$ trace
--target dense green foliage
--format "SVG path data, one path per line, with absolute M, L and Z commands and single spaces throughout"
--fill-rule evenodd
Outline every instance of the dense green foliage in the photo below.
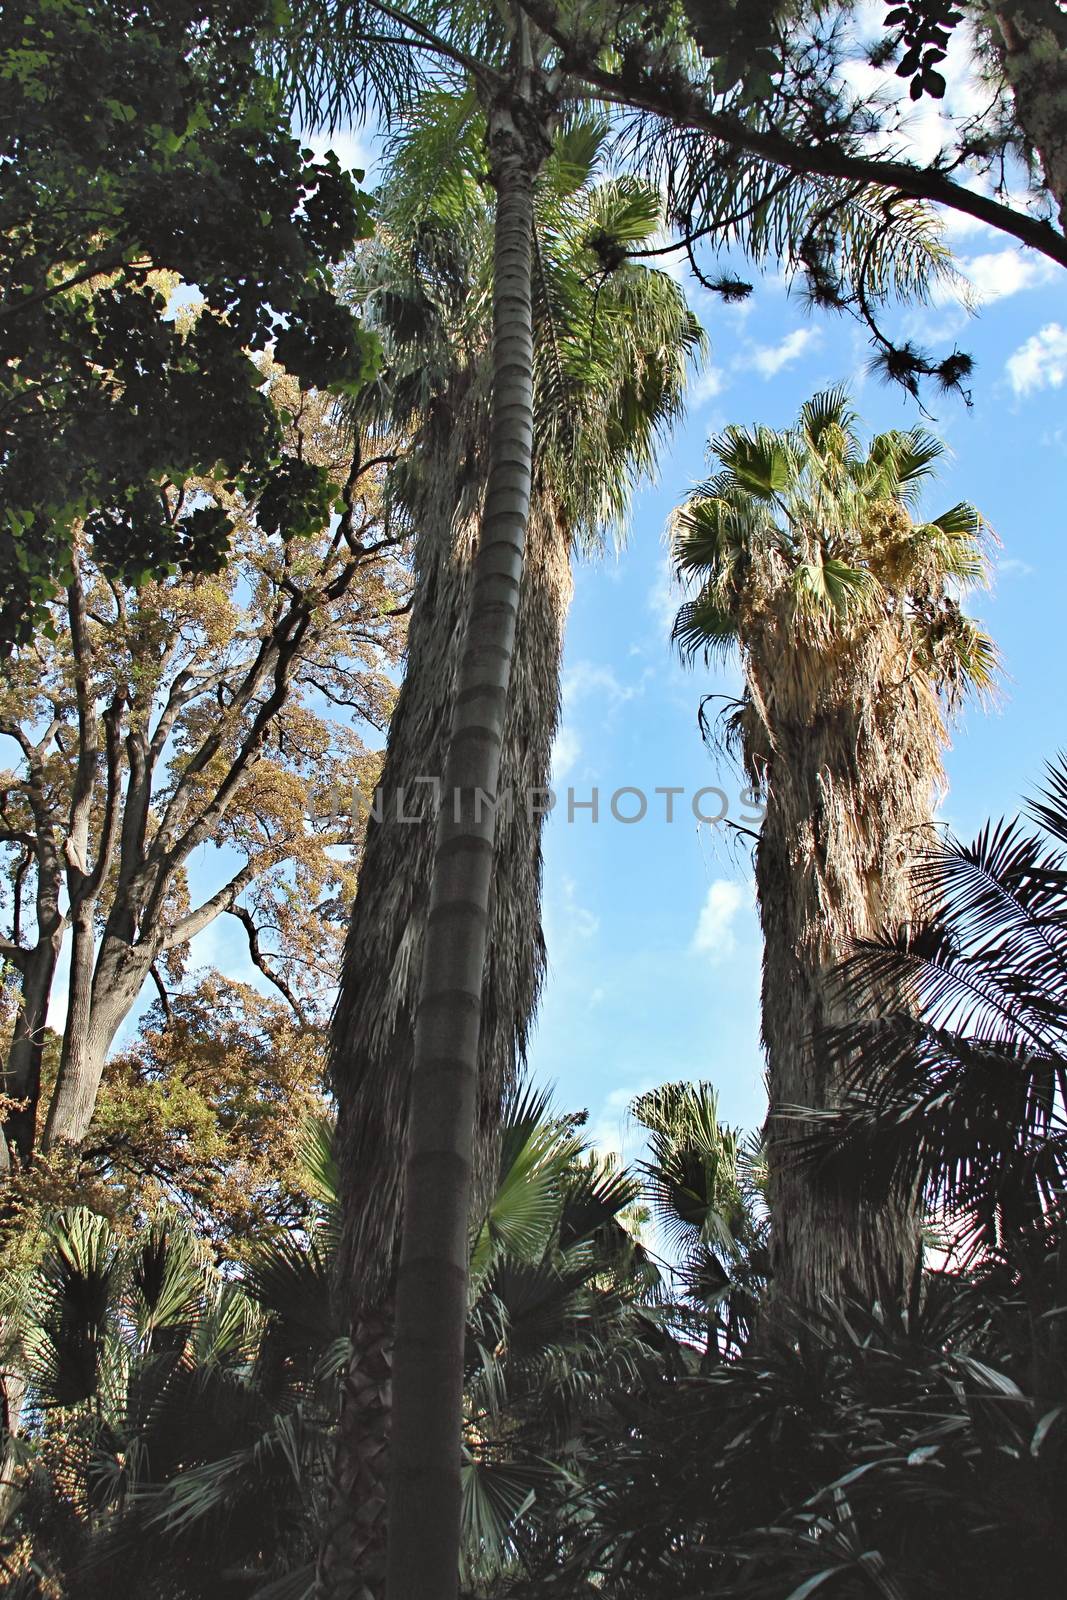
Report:
M 273 342 L 276 359 L 309 386 L 352 388 L 372 370 L 375 345 L 333 295 L 329 269 L 369 228 L 368 203 L 332 154 L 317 162 L 293 137 L 279 92 L 256 64 L 257 47 L 278 18 L 272 0 L 20 0 L 4 4 L 0 21 L 0 285 L 0 642 L 26 641 L 44 602 L 66 578 L 74 524 L 85 524 L 101 568 L 128 583 L 180 569 L 217 571 L 226 557 L 230 520 L 213 506 L 168 505 L 162 491 L 194 474 L 238 474 L 278 506 L 277 526 L 298 526 L 300 505 L 318 506 L 322 475 L 281 461 L 280 428 L 248 354 Z M 173 292 L 204 307 L 192 320 L 167 308 Z
M 1009 1571 L 1033 1600 L 1054 1600 L 1064 1567 L 1067 1352 L 1064 1347 L 1063 1031 L 1067 1005 L 1062 956 L 1067 767 L 1058 765 L 1034 809 L 1046 839 L 1014 824 L 988 830 L 970 847 L 949 841 L 915 869 L 943 892 L 924 1017 L 865 1024 L 874 1063 L 844 1113 L 817 1122 L 810 1153 L 823 1182 L 884 1187 L 922 1177 L 931 1209 L 930 1266 L 868 1303 L 849 1299 L 797 1317 L 771 1340 L 759 1333 L 766 1232 L 760 1151 L 717 1122 L 709 1087 L 669 1084 L 634 1102 L 649 1153 L 632 1175 L 595 1159 L 582 1142 L 580 1118 L 555 1118 L 543 1096 L 524 1096 L 504 1121 L 497 1187 L 472 1241 L 472 1298 L 465 1363 L 464 1594 L 474 1597 L 792 1600 L 823 1591 L 852 1599 L 957 1594 L 995 1600 Z M 196 1237 L 162 1212 L 133 1240 L 84 1208 L 53 1217 L 38 1265 L 6 1279 L 7 1360 L 20 1350 L 32 1390 L 18 1451 L 22 1494 L 4 1546 L 15 1594 L 92 1596 L 105 1569 L 168 1599 L 308 1593 L 348 1334 L 330 1290 L 338 1205 L 327 1123 L 308 1123 L 300 1155 L 309 1220 L 254 1247 L 236 1278 L 212 1267 Z M 859 993 L 877 968 L 924 959 L 930 932 L 869 945 L 842 968 L 842 982 Z M 916 1070 L 915 1028 L 926 1041 Z M 25 1563 L 32 1538 L 38 1575 Z
M 936 909 L 926 926 L 864 946 L 842 969 L 841 982 L 857 1003 L 890 973 L 911 978 L 921 997 L 920 1011 L 857 1024 L 830 1037 L 830 1048 L 866 1050 L 844 1111 L 816 1121 L 808 1153 L 821 1181 L 884 1199 L 894 1186 L 923 1186 L 936 1241 L 911 1283 L 887 1282 L 874 1303 L 846 1300 L 797 1317 L 773 1339 L 755 1337 L 736 1359 L 702 1375 L 668 1374 L 651 1393 L 618 1395 L 613 1412 L 595 1419 L 585 1444 L 599 1471 L 561 1510 L 554 1547 L 544 1553 L 522 1595 L 662 1600 L 681 1595 L 797 1600 L 819 1591 L 852 1599 L 956 1594 L 992 1600 L 1010 1583 L 1037 1600 L 1060 1594 L 1067 1557 L 1065 1479 L 1067 1398 L 1064 1077 L 1067 768 L 1061 759 L 1031 811 L 1045 836 L 1015 822 L 988 828 L 971 846 L 948 839 L 915 867 Z
M 303 1189 L 312 1197 L 308 1226 L 260 1240 L 238 1277 L 218 1272 L 195 1235 L 161 1209 L 131 1238 L 85 1206 L 55 1213 L 45 1228 L 39 1264 L 6 1280 L 7 1359 L 18 1358 L 29 1378 L 28 1427 L 20 1445 L 22 1498 L 6 1534 L 6 1561 L 26 1594 L 94 1595 L 104 1572 L 174 1600 L 259 1593 L 265 1583 L 290 1572 L 294 1595 L 306 1592 L 325 1496 L 338 1380 L 347 1355 L 347 1331 L 330 1287 L 338 1221 L 330 1126 L 312 1119 L 302 1137 Z M 544 1096 L 526 1095 L 514 1105 L 504 1125 L 498 1185 L 473 1240 L 473 1295 L 467 1344 L 464 1506 L 466 1564 L 471 1583 L 489 1582 L 511 1563 L 518 1545 L 542 1533 L 541 1502 L 552 1507 L 581 1461 L 574 1456 L 581 1423 L 615 1386 L 633 1385 L 663 1369 L 667 1350 L 658 1271 L 620 1220 L 637 1198 L 638 1183 L 590 1155 L 571 1119 L 552 1117 Z M 33 1545 L 37 1572 L 26 1565 L 27 1541 Z

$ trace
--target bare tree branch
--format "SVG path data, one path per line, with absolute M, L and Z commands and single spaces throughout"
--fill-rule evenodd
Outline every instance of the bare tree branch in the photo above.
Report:
M 25 948 L 13 940 L 0 936 L 0 956 L 19 972 L 24 972 L 25 970 L 28 953 Z
M 260 946 L 258 929 L 250 912 L 245 907 L 234 905 L 228 908 L 230 914 L 236 917 L 245 928 L 248 939 L 250 957 L 255 965 L 283 996 L 290 1006 L 301 1025 L 306 1026 L 308 1021 L 306 1014 L 301 1004 L 284 979 L 267 965 L 267 959 Z
M 267 866 L 262 862 L 246 862 L 244 866 L 221 888 L 198 907 L 176 922 L 163 937 L 160 948 L 163 952 L 186 944 L 223 912 L 231 910 L 237 897 Z
M 150 968 L 150 976 L 156 988 L 164 1013 L 164 1026 L 169 1026 L 172 1019 L 172 1015 L 169 995 L 157 966 L 154 962 Z

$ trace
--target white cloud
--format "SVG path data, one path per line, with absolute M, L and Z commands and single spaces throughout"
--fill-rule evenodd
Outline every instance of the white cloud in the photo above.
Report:
M 606 1096 L 598 1112 L 592 1115 L 585 1132 L 600 1156 L 613 1157 L 624 1165 L 632 1157 L 634 1146 L 644 1142 L 644 1130 L 634 1123 L 629 1113 L 630 1106 L 637 1097 L 657 1085 L 659 1079 L 645 1078 L 640 1081 L 613 1089 Z
M 580 725 L 579 706 L 587 701 L 593 702 L 601 722 L 624 704 L 642 694 L 649 676 L 648 671 L 634 684 L 622 683 L 610 666 L 587 660 L 579 660 L 564 670 L 562 682 L 563 718 L 553 746 L 551 765 L 551 782 L 558 785 L 572 773 L 583 751 L 584 745 Z
M 1067 329 L 1054 322 L 1046 325 L 1022 344 L 1006 361 L 1006 370 L 1014 392 L 1023 396 L 1033 390 L 1047 387 L 1060 388 L 1067 379 Z
M 612 705 L 616 705 L 632 699 L 637 691 L 634 687 L 621 684 L 613 671 L 609 666 L 587 661 L 578 661 L 566 669 L 563 676 L 563 697 L 566 704 L 572 705 L 582 699 L 593 696 Z
M 996 240 L 996 231 L 981 219 L 951 208 L 942 207 L 938 214 L 942 227 L 944 241 L 952 246 L 962 239 L 982 235 Z M 964 187 L 973 187 L 973 185 L 964 185 Z
M 648 594 L 648 607 L 655 620 L 658 632 L 664 636 L 669 635 L 682 601 L 682 592 L 675 578 L 670 558 L 666 554 L 658 564 L 656 579 Z
M 958 259 L 955 265 L 966 283 L 945 279 L 938 285 L 933 297 L 936 304 L 943 304 L 955 299 L 975 307 L 987 305 L 1025 290 L 1042 286 L 1050 282 L 1057 272 L 1055 264 L 1020 247 L 1009 247 Z
M 1035 568 L 1020 558 L 1011 557 L 1002 559 L 997 562 L 997 572 L 1003 575 L 1024 577 L 1033 575 Z
M 879 129 L 888 129 L 893 137 L 888 142 L 884 131 L 872 131 L 865 140 L 869 153 L 896 153 L 922 167 L 931 164 L 943 147 L 955 142 L 957 121 L 978 115 L 988 102 L 989 92 L 976 65 L 980 58 L 972 27 L 965 22 L 952 29 L 946 60 L 939 66 L 947 81 L 947 95 L 942 102 L 925 97 L 916 104 L 911 101 L 907 83 L 896 76 L 893 62 L 878 69 L 866 57 L 866 47 L 885 38 L 885 5 L 879 0 L 862 0 L 853 13 L 848 31 L 854 51 L 842 65 L 842 74 L 858 102 L 879 110 Z
M 701 910 L 691 946 L 692 952 L 709 956 L 713 962 L 733 952 L 736 942 L 733 930 L 733 923 L 745 900 L 745 892 L 742 885 L 728 879 L 716 879 L 711 884 Z
M 729 379 L 722 370 L 708 365 L 689 388 L 689 397 L 694 408 L 703 405 L 720 395 L 728 385 Z
M 816 328 L 798 328 L 789 334 L 776 346 L 756 346 L 736 360 L 735 365 L 741 369 L 753 369 L 766 379 L 774 377 L 784 368 L 800 358 L 804 351 L 819 343 L 820 334 Z
M 649 259 L 649 265 L 654 269 L 664 274 L 680 285 L 689 283 L 688 267 L 683 251 L 676 250 Z M 660 235 L 653 242 L 655 246 L 661 247 L 672 242 L 666 235 Z
M 598 916 L 577 902 L 577 884 L 573 878 L 565 877 L 561 885 L 563 893 L 563 914 L 568 931 L 583 939 L 589 939 L 597 933 L 600 925 Z
M 554 781 L 559 783 L 572 771 L 581 752 L 581 742 L 577 733 L 569 726 L 562 726 L 558 732 L 553 746 L 551 764 L 551 774 Z

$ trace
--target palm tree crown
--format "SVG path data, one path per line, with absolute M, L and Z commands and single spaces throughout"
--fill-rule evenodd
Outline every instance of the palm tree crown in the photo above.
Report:
M 750 659 L 759 654 L 756 640 L 785 627 L 795 643 L 823 654 L 856 644 L 876 618 L 892 618 L 910 667 L 953 703 L 970 687 L 986 692 L 992 684 L 996 656 L 990 640 L 958 607 L 958 590 L 983 582 L 987 573 L 982 520 L 973 506 L 961 502 L 930 521 L 916 521 L 911 513 L 945 446 L 920 428 L 879 434 L 864 453 L 845 391 L 835 388 L 804 404 L 795 427 L 785 431 L 730 427 L 710 444 L 722 470 L 696 491 L 676 517 L 675 548 L 679 572 L 700 579 L 700 594 L 680 611 L 674 635 L 686 652 L 711 652 L 738 644 Z

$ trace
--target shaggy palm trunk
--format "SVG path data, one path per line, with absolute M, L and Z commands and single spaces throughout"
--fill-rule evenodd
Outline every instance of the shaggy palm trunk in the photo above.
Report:
M 331 1488 L 330 1521 L 319 1552 L 316 1593 L 341 1600 L 379 1600 L 384 1592 L 387 1536 L 388 1461 L 390 1426 L 393 1322 L 391 1305 L 385 1303 L 358 1316 L 352 1328 L 352 1349 L 345 1377 Z
M 1058 0 L 1011 0 L 1005 4 L 984 7 L 990 37 L 1013 93 L 1019 125 L 1042 164 L 1047 184 L 1058 206 L 1061 226 L 1067 231 L 1067 14 Z
M 525 141 L 514 124 L 505 126 L 498 106 L 490 132 L 497 192 L 493 304 L 493 376 L 487 492 L 451 734 L 445 764 L 416 1023 L 401 1248 L 397 1280 L 387 1594 L 390 1600 L 454 1600 L 457 1591 L 460 1529 L 463 1353 L 467 1306 L 470 1195 L 477 1094 L 477 1070 L 498 780 L 531 489 L 533 430 L 533 348 L 531 274 L 534 172 Z
M 790 620 L 781 618 L 750 643 L 745 743 L 748 772 L 766 791 L 767 809 L 756 854 L 756 884 L 765 943 L 762 1006 L 769 1100 L 768 1147 L 774 1301 L 810 1306 L 853 1289 L 874 1297 L 914 1262 L 919 1243 L 918 1204 L 874 1207 L 827 1193 L 795 1157 L 803 1126 L 776 1116 L 776 1107 L 833 1108 L 839 1101 L 839 1084 L 813 1040 L 821 1029 L 846 1020 L 837 1008 L 834 970 L 856 939 L 907 919 L 912 901 L 907 863 L 922 845 L 922 831 L 930 822 L 945 732 L 937 704 L 925 683 L 910 673 L 893 623 L 873 623 L 862 643 L 834 650 L 807 646 L 789 638 Z

